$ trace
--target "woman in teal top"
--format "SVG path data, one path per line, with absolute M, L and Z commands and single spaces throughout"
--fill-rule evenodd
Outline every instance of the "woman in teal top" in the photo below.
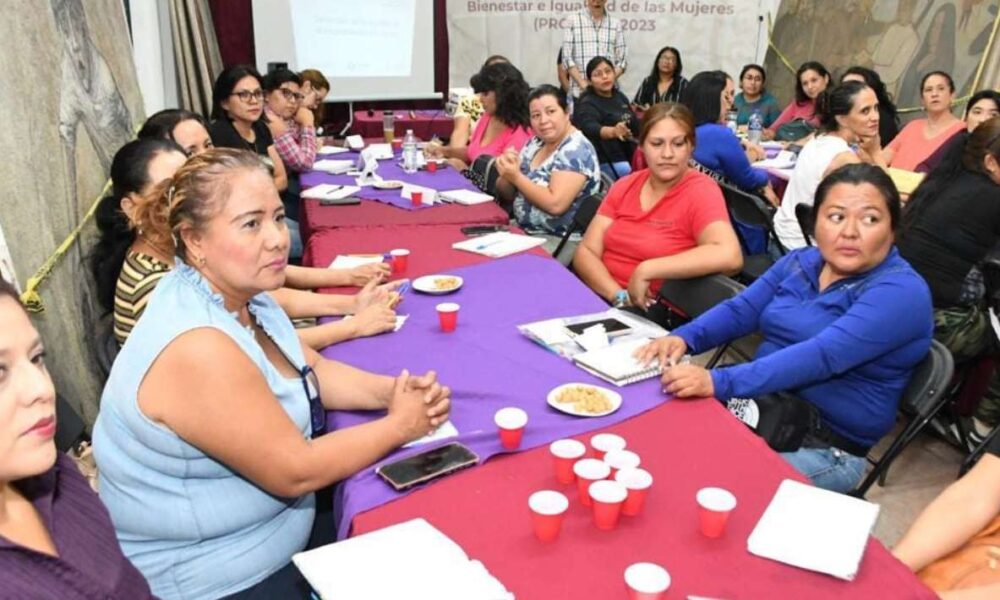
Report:
M 433 372 L 414 378 L 405 371 L 395 378 L 371 374 L 325 359 L 299 341 L 287 316 L 266 292 L 283 285 L 289 242 L 282 204 L 268 171 L 256 155 L 242 150 L 213 149 L 191 159 L 173 177 L 153 189 L 169 207 L 169 222 L 177 241 L 177 267 L 160 281 L 145 312 L 116 359 L 107 383 L 93 437 L 102 497 L 110 512 L 122 548 L 160 598 L 276 597 L 308 599 L 308 591 L 289 559 L 307 546 L 316 510 L 314 493 L 360 470 L 397 447 L 430 432 L 448 418 L 449 390 L 436 382 Z M 385 418 L 324 435 L 326 409 L 387 410 Z
M 756 64 L 746 64 L 740 72 L 740 84 L 741 92 L 735 96 L 734 107 L 738 112 L 737 125 L 747 125 L 752 114 L 757 111 L 762 119 L 762 127 L 766 128 L 771 126 L 781 113 L 782 109 L 776 98 L 765 90 L 766 76 L 764 68 Z

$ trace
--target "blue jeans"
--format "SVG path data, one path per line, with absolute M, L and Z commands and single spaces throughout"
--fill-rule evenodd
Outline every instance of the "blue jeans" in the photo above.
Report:
M 864 474 L 867 462 L 865 458 L 856 456 L 836 448 L 800 448 L 797 452 L 780 453 L 781 457 L 794 467 L 798 471 L 808 477 L 814 485 L 823 489 L 843 493 L 849 492 L 855 488 Z
M 626 161 L 620 161 L 613 163 L 601 163 L 600 167 L 603 173 L 604 173 L 614 181 L 631 173 L 632 171 L 630 163 Z

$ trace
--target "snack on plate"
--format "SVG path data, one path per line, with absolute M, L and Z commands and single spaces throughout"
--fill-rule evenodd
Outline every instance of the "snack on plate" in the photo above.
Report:
M 396 291 L 391 291 L 388 295 L 389 298 L 388 305 L 389 309 L 394 309 L 398 306 L 402 299 L 402 295 Z
M 578 386 L 573 386 L 565 389 L 560 392 L 556 400 L 560 403 L 573 403 L 576 411 L 591 414 L 603 413 L 611 410 L 612 404 L 605 394 L 598 389 L 592 387 Z
M 458 286 L 458 279 L 455 277 L 438 277 L 433 281 L 434 288 L 439 291 L 445 291 L 453 289 Z

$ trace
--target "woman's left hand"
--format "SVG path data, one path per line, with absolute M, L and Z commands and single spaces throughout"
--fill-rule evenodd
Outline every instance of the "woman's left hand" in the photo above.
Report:
M 756 162 L 766 158 L 766 152 L 763 147 L 745 140 L 741 140 L 741 143 L 750 162 Z
M 630 304 L 643 310 L 647 309 L 655 303 L 655 299 L 650 295 L 650 281 L 646 278 L 641 262 L 633 272 L 630 278 L 627 289 L 629 296 Z
M 714 384 L 710 372 L 703 367 L 691 364 L 679 364 L 666 368 L 663 372 L 661 379 L 663 390 L 679 398 L 697 398 L 714 396 Z

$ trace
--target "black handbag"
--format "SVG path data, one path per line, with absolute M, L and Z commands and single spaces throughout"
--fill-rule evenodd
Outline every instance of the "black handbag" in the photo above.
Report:
M 732 398 L 727 405 L 728 410 L 757 434 L 776 452 L 793 452 L 799 450 L 810 436 L 817 436 L 822 427 L 818 409 L 812 404 L 793 395 L 785 393 L 763 395 L 755 399 Z
M 496 166 L 496 157 L 484 154 L 475 158 L 468 168 L 463 173 L 479 190 L 496 198 L 497 196 L 496 190 L 499 177 L 499 172 Z

